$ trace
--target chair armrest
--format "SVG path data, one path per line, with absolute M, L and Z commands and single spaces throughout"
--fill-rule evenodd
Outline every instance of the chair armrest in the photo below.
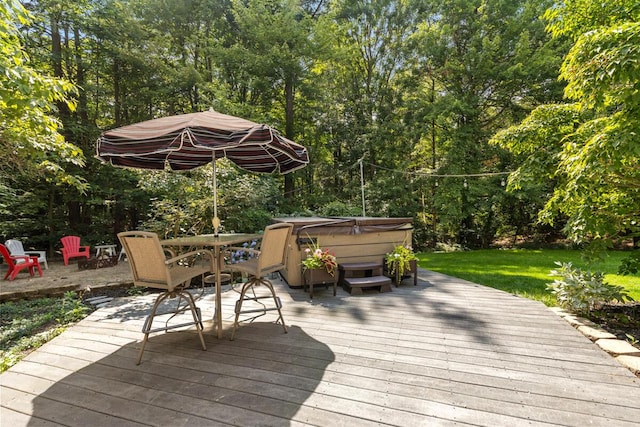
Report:
M 25 254 L 32 256 L 35 256 L 42 257 L 46 256 L 46 251 L 25 251 Z
M 26 255 L 10 255 L 11 259 L 16 260 L 23 260 L 28 261 L 32 258 L 30 256 Z
M 210 260 L 212 268 L 215 266 L 214 261 L 215 258 L 213 254 L 210 250 L 201 249 L 201 250 L 192 251 L 181 254 L 170 258 L 165 260 L 165 265 L 169 265 L 189 257 L 201 254 L 204 254 L 208 256 Z

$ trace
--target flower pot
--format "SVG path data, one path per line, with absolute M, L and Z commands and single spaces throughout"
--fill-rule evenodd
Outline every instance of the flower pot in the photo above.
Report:
M 309 288 L 310 295 L 310 299 L 314 298 L 313 297 L 313 291 L 314 285 L 324 285 L 327 289 L 329 284 L 333 284 L 333 295 L 336 296 L 337 282 L 337 276 L 329 274 L 324 268 L 322 269 L 307 269 L 303 271 L 303 289 L 305 290 Z
M 414 286 L 417 286 L 417 260 L 409 260 L 409 268 L 404 271 L 401 278 L 400 275 L 399 270 L 396 265 L 392 270 L 395 273 L 390 273 L 385 260 L 383 260 L 384 264 L 384 274 L 392 278 L 397 288 L 403 279 L 413 276 Z

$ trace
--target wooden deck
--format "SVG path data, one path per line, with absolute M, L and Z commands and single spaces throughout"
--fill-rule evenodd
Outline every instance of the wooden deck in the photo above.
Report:
M 148 296 L 122 300 L 91 315 L 1 375 L 1 426 L 125 426 L 129 425 L 194 426 L 238 425 L 245 426 L 361 426 L 384 425 L 411 426 L 429 425 L 536 426 L 542 425 L 593 426 L 637 426 L 640 419 L 640 379 L 543 305 L 478 285 L 420 269 L 418 287 L 406 283 L 389 293 L 351 296 L 339 288 L 337 297 L 318 287 L 312 303 L 305 292 L 278 285 L 290 333 L 269 322 L 276 316 L 268 315 L 240 328 L 233 343 L 228 338 L 235 291 L 224 292 L 225 339 L 215 339 L 211 322 L 205 323 L 208 351 L 202 351 L 194 331 L 175 331 L 151 337 L 140 366 L 135 365 L 142 321 L 151 300 Z M 212 319 L 213 295 L 205 294 L 198 303 L 207 319 Z

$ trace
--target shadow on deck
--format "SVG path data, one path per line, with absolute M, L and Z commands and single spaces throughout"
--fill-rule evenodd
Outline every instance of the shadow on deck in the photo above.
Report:
M 135 366 L 142 322 L 153 297 L 122 298 L 99 310 L 41 348 L 0 376 L 2 407 L 0 425 L 246 425 L 320 425 L 486 425 L 635 425 L 640 417 L 640 380 L 624 367 L 540 303 L 436 273 L 420 270 L 418 287 L 405 284 L 388 293 L 352 296 L 340 289 L 334 298 L 330 290 L 316 289 L 312 303 L 305 292 L 277 283 L 290 333 L 283 334 L 272 313 L 241 326 L 233 342 L 228 339 L 236 293 L 230 290 L 223 293 L 224 339 L 216 340 L 211 320 L 205 323 L 207 351 L 202 351 L 194 330 L 178 331 L 155 335 L 149 340 L 141 366 Z M 208 288 L 198 302 L 205 319 L 213 319 L 213 296 Z

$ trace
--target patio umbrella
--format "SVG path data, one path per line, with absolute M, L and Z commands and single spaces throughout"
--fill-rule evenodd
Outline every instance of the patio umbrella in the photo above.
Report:
M 168 168 L 179 171 L 188 170 L 211 163 L 213 168 L 214 214 L 213 226 L 216 235 L 220 224 L 217 214 L 217 188 L 215 166 L 215 160 L 225 157 L 242 169 L 252 172 L 285 174 L 306 166 L 309 161 L 306 148 L 282 136 L 274 129 L 266 125 L 209 110 L 209 111 L 164 117 L 122 127 L 103 132 L 97 140 L 96 149 L 96 157 L 102 161 L 121 167 L 162 170 Z

